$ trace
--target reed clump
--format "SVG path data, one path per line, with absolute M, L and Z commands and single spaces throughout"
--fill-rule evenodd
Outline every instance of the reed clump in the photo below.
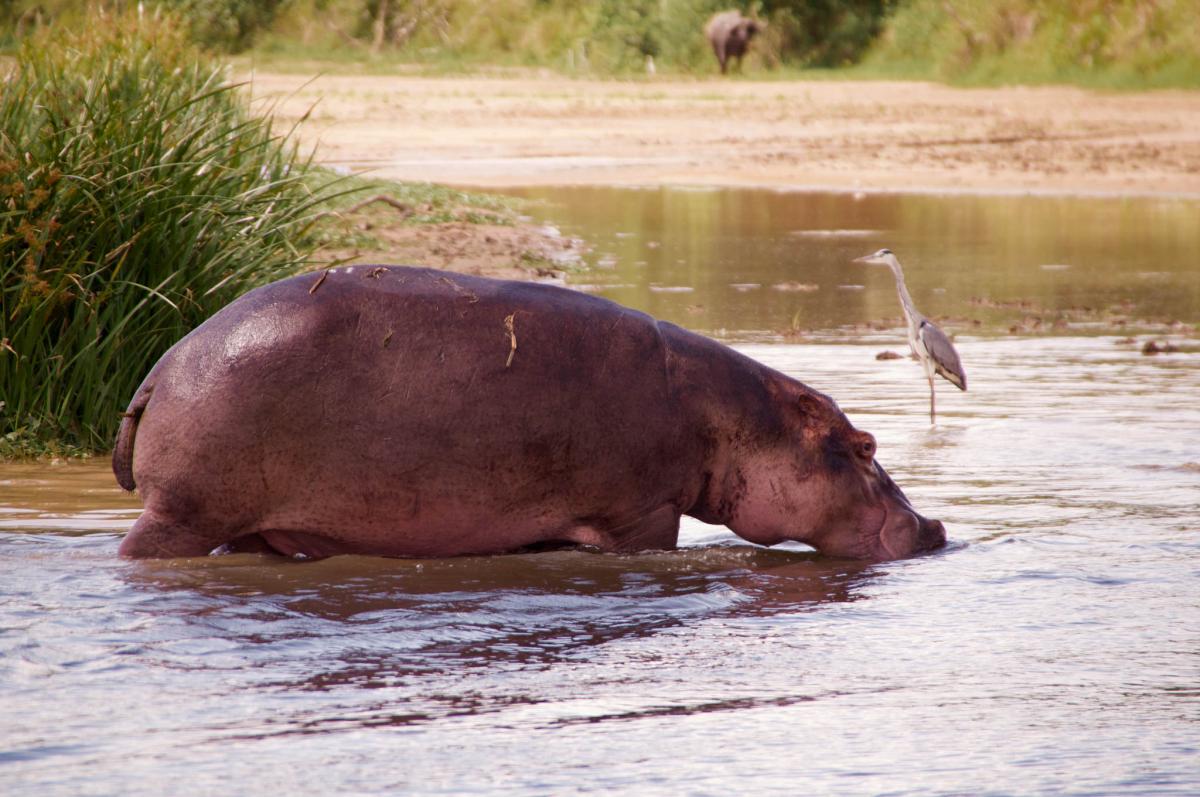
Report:
M 51 30 L 27 40 L 0 88 L 0 457 L 109 448 L 125 405 L 148 370 L 173 343 L 243 291 L 297 269 L 307 258 L 311 222 L 331 189 L 329 178 L 317 178 L 291 136 L 272 133 L 270 117 L 256 116 L 222 67 L 199 54 L 167 20 L 128 15 L 92 18 L 85 33 Z

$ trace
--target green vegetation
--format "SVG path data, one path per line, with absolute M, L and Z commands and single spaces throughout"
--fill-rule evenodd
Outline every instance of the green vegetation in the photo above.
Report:
M 863 73 L 945 80 L 973 84 L 1070 82 L 1105 88 L 1200 87 L 1200 4 L 1187 0 L 998 0 L 992 3 L 975 0 L 910 0 L 901 4 L 865 63 Z
M 649 71 L 674 74 L 713 74 L 714 62 L 701 30 L 714 12 L 736 7 L 769 23 L 746 59 L 745 71 L 758 77 L 792 77 L 800 70 L 851 68 L 847 76 L 933 79 L 972 84 L 1067 82 L 1113 87 L 1200 86 L 1200 4 L 1189 0 L 691 0 L 287 0 L 158 0 L 182 16 L 192 39 L 206 48 L 227 52 L 251 51 L 256 61 L 281 69 L 298 62 L 346 64 L 360 70 L 383 71 L 405 68 L 436 74 L 496 66 L 545 68 L 580 76 L 640 75 Z M 76 21 L 87 15 L 85 0 L 0 0 L 0 39 L 33 29 L 38 21 L 29 9 L 45 7 L 49 20 Z
M 747 70 L 775 67 L 839 66 L 855 60 L 867 47 L 896 0 L 761 0 L 752 3 L 706 0 L 491 0 L 296 0 L 261 38 L 257 54 L 303 56 L 316 49 L 349 51 L 355 58 L 377 63 L 397 59 L 435 69 L 461 69 L 483 65 L 548 67 L 568 74 L 603 75 L 645 74 L 651 58 L 656 71 L 708 74 L 713 71 L 713 56 L 701 31 L 714 13 L 736 7 L 770 23 L 747 58 Z
M 125 404 L 153 363 L 180 337 L 248 288 L 299 268 L 315 243 L 308 231 L 322 199 L 332 193 L 330 179 L 310 170 L 287 137 L 271 133 L 269 119 L 255 117 L 222 69 L 207 62 L 165 22 L 128 16 L 93 20 L 85 35 L 50 30 L 25 41 L 0 99 L 0 456 L 108 447 Z
M 770 23 L 747 59 L 747 71 L 780 67 L 839 66 L 854 62 L 871 42 L 897 0 L 756 0 L 752 2 L 719 0 L 291 0 L 162 0 L 157 4 L 172 9 L 184 20 L 193 40 L 210 49 L 234 53 L 249 49 L 269 62 L 318 58 L 364 63 L 371 67 L 417 64 L 427 71 L 456 71 L 490 65 L 546 67 L 567 73 L 589 76 L 644 74 L 651 58 L 657 71 L 711 74 L 714 59 L 701 30 L 714 13 L 736 7 Z M 75 21 L 86 15 L 86 0 L 40 0 L 52 20 Z M 0 0 L 0 31 L 11 28 L 24 6 L 32 7 L 38 0 Z

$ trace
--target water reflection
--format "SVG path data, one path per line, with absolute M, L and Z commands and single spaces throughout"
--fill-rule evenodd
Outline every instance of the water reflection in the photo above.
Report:
M 114 479 L 105 459 L 84 461 L 27 462 L 0 463 L 0 531 L 43 531 L 93 533 L 99 530 L 126 530 L 141 512 L 141 502 L 135 497 L 114 488 Z
M 220 669 L 239 659 L 295 674 L 259 685 L 273 689 L 332 690 L 345 687 L 386 688 L 448 668 L 543 667 L 594 656 L 597 648 L 614 643 L 635 644 L 697 621 L 813 610 L 821 605 L 856 600 L 878 571 L 858 563 L 827 560 L 812 554 L 730 544 L 637 555 L 614 555 L 569 551 L 482 558 L 412 561 L 345 556 L 319 562 L 297 563 L 264 556 L 241 555 L 125 565 L 123 578 L 138 591 L 157 594 L 152 603 L 190 626 L 186 642 L 160 651 L 163 666 L 208 662 Z M 294 666 L 309 650 L 321 661 Z
M 692 328 L 743 338 L 789 330 L 830 330 L 844 325 L 899 324 L 900 312 L 889 274 L 849 264 L 852 259 L 886 246 L 896 251 L 904 264 L 914 301 L 929 316 L 946 321 L 953 332 L 1084 332 L 1116 329 L 1148 321 L 1161 325 L 1200 322 L 1200 204 L 1194 201 L 911 195 L 862 195 L 744 190 L 612 189 L 579 187 L 513 191 L 538 202 L 534 212 L 593 244 L 595 271 L 572 281 L 616 300 Z

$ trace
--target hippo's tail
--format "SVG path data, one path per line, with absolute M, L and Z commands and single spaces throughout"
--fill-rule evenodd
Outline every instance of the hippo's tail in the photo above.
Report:
M 133 456 L 137 427 L 141 416 L 153 393 L 153 386 L 148 380 L 137 391 L 122 418 L 112 456 L 112 467 L 117 481 L 122 488 L 128 491 L 134 491 L 136 484 L 133 474 Z

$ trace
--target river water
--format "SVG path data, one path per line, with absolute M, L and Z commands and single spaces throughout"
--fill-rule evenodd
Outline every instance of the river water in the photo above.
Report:
M 1136 236 L 1111 270 L 1056 251 L 1033 252 L 1024 267 L 1051 283 L 1067 271 L 1101 274 L 1070 297 L 1002 280 L 948 270 L 930 240 L 830 217 L 826 235 L 788 235 L 797 248 L 910 252 L 914 299 L 953 320 L 971 392 L 941 386 L 938 425 L 928 424 L 927 390 L 917 363 L 875 360 L 880 349 L 905 350 L 899 330 L 869 326 L 897 315 L 887 271 L 843 276 L 844 257 L 798 275 L 793 256 L 758 276 L 698 270 L 690 280 L 655 267 L 686 259 L 665 230 L 613 222 L 605 229 L 587 229 L 569 191 L 543 212 L 570 233 L 596 234 L 598 269 L 576 279 L 666 304 L 666 315 L 725 333 L 741 350 L 834 396 L 855 423 L 878 436 L 880 460 L 921 512 L 945 521 L 952 544 L 938 554 L 875 566 L 824 559 L 798 546 L 767 550 L 744 544 L 726 530 L 687 520 L 677 552 L 622 556 L 575 552 L 418 562 L 349 557 L 300 564 L 245 555 L 167 562 L 124 562 L 115 557 L 120 534 L 137 518 L 138 501 L 118 491 L 104 461 L 0 466 L 0 783 L 13 795 L 386 794 L 1196 794 L 1200 776 L 1200 353 L 1153 355 L 1088 321 L 1040 336 L 1006 333 L 1010 300 L 1031 300 L 1052 312 L 1087 301 L 1116 303 L 1131 318 L 1200 322 L 1200 304 L 1184 295 L 1197 269 L 1194 227 L 1173 238 L 1187 267 L 1136 256 L 1146 242 Z M 815 296 L 830 322 L 804 323 L 804 343 L 775 333 Z M 723 300 L 757 295 L 770 310 L 737 314 Z M 730 253 L 762 246 L 765 232 L 727 243 Z M 981 308 L 998 314 L 972 331 L 971 316 Z M 773 289 L 785 281 L 818 285 L 811 291 Z M 1162 297 L 1146 283 L 1175 286 Z

